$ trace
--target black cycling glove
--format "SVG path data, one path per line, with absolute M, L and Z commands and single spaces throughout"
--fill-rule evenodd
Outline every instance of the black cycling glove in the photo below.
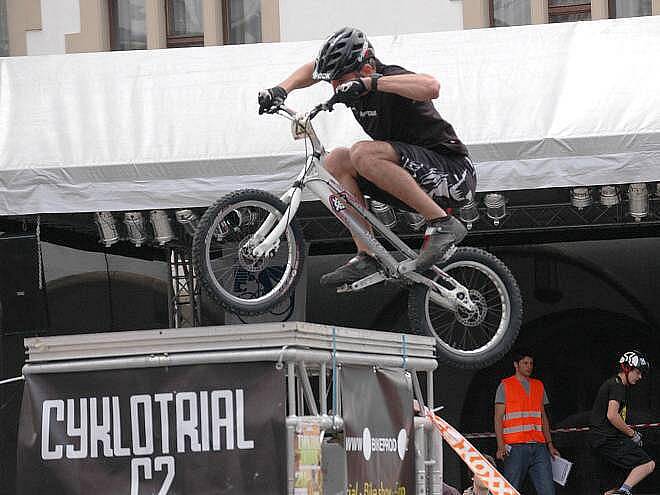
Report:
M 275 110 L 278 106 L 282 105 L 287 97 L 287 93 L 285 89 L 279 86 L 276 86 L 272 88 L 263 90 L 259 92 L 258 96 L 259 110 L 259 114 L 270 113 Z
M 333 100 L 338 103 L 343 103 L 348 106 L 360 99 L 368 91 L 365 85 L 361 79 L 356 79 L 343 83 L 336 88 Z

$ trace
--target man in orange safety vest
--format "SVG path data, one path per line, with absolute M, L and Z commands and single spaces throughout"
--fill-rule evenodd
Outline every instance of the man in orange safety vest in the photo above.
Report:
M 551 457 L 560 455 L 552 442 L 549 423 L 545 408 L 549 402 L 542 382 L 531 377 L 534 364 L 533 358 L 527 350 L 514 353 L 514 375 L 501 381 L 495 396 L 494 426 L 497 440 L 497 450 L 496 457 L 503 462 L 502 474 L 519 491 L 526 475 L 529 475 L 538 495 L 554 495 L 555 491 L 552 474 Z

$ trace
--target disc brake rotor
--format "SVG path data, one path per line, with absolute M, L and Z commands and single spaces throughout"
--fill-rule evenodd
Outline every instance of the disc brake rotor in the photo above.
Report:
M 248 235 L 239 243 L 238 254 L 238 259 L 241 267 L 250 272 L 259 272 L 263 270 L 267 264 L 267 257 L 255 257 L 246 246 L 246 245 L 252 236 Z
M 467 327 L 475 327 L 481 324 L 484 320 L 487 314 L 488 309 L 485 297 L 477 290 L 470 290 L 469 294 L 471 301 L 475 304 L 475 309 L 471 311 L 459 306 L 459 307 L 456 313 L 456 319 L 462 324 Z

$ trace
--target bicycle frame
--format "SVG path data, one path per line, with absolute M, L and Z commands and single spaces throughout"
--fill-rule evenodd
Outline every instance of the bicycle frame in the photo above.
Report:
M 349 290 L 358 290 L 388 279 L 405 279 L 414 283 L 421 283 L 429 287 L 431 301 L 455 312 L 459 305 L 470 312 L 476 307 L 470 299 L 468 290 L 439 268 L 432 267 L 438 279 L 448 284 L 453 288 L 445 287 L 437 282 L 414 271 L 417 253 L 403 242 L 400 238 L 380 221 L 370 210 L 340 184 L 324 167 L 324 161 L 327 153 L 311 124 L 311 119 L 322 110 L 331 110 L 326 103 L 317 107 L 308 114 L 298 114 L 288 107 L 280 106 L 277 112 L 291 120 L 294 138 L 306 137 L 310 140 L 313 152 L 308 157 L 303 168 L 289 190 L 279 198 L 288 206 L 279 222 L 274 214 L 270 214 L 248 243 L 256 257 L 267 256 L 276 251 L 279 245 L 279 239 L 295 216 L 300 205 L 304 188 L 308 188 L 351 233 L 368 247 L 381 264 L 384 269 L 352 284 Z M 366 226 L 365 222 L 384 237 L 398 250 L 408 258 L 402 262 L 395 259 Z

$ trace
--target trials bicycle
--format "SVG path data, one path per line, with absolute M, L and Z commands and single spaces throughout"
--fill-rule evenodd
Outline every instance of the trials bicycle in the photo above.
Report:
M 320 112 L 333 110 L 335 96 L 302 115 L 281 104 L 269 111 L 291 120 L 293 139 L 309 139 L 312 151 L 289 190 L 279 198 L 263 190 L 241 190 L 228 194 L 209 207 L 199 222 L 193 241 L 193 262 L 203 286 L 214 301 L 231 311 L 243 315 L 254 315 L 266 312 L 286 298 L 295 287 L 303 268 L 304 256 L 304 240 L 295 216 L 301 202 L 304 188 L 310 190 L 352 233 L 366 244 L 381 266 L 381 270 L 338 290 L 345 292 L 356 292 L 387 280 L 409 287 L 408 311 L 411 333 L 433 336 L 437 343 L 437 356 L 440 361 L 463 368 L 477 368 L 487 366 L 501 357 L 510 349 L 518 334 L 522 317 L 522 300 L 516 280 L 504 263 L 488 252 L 470 247 L 453 248 L 442 261 L 423 274 L 415 271 L 417 253 L 386 226 L 364 205 L 331 176 L 324 167 L 325 150 L 312 125 L 312 121 Z M 389 252 L 372 233 L 371 229 L 387 240 L 396 252 Z

